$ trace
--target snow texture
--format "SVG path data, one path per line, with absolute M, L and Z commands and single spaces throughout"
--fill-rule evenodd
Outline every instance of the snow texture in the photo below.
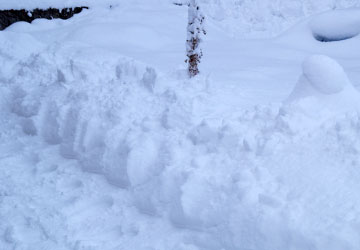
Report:
M 110 250 L 114 249 L 153 250 L 357 250 L 360 244 L 360 167 L 359 64 L 360 52 L 358 35 L 346 40 L 323 43 L 314 38 L 312 24 L 322 16 L 309 17 L 275 39 L 242 40 L 229 35 L 218 21 L 209 21 L 201 73 L 197 78 L 188 79 L 185 64 L 187 9 L 165 1 L 122 1 L 112 7 L 95 6 L 68 20 L 35 20 L 32 24 L 16 23 L 0 34 L 0 249 L 9 250 Z M 291 5 L 303 4 L 315 12 L 328 9 L 331 3 L 336 6 L 357 5 L 355 1 L 321 1 L 317 4 L 304 1 L 279 1 L 280 15 L 293 17 L 286 25 L 305 15 L 284 7 Z M 251 8 L 240 13 L 250 20 L 257 13 L 258 20 L 270 35 L 280 30 L 256 6 L 267 6 L 268 1 L 237 1 Z M 230 2 L 208 1 L 208 11 L 217 5 L 233 13 Z M 225 21 L 236 27 L 238 23 L 231 16 Z M 337 12 L 345 18 L 355 10 Z M 331 22 L 320 29 L 330 30 Z M 16 3 L 5 1 L 10 6 Z
M 357 0 L 319 0 L 315 1 L 311 0 L 263 0 L 259 1 L 247 0 L 203 0 L 205 11 L 212 19 L 217 21 L 221 29 L 237 37 L 248 37 L 253 38 L 270 37 L 275 36 L 289 28 L 304 18 L 321 12 L 352 7 L 360 7 L 360 2 Z M 329 32 L 333 32 L 342 26 L 346 23 L 353 22 L 356 18 L 355 9 L 353 14 L 349 13 L 345 15 L 334 13 L 332 17 L 319 17 L 319 22 L 325 21 L 324 26 L 328 21 L 335 25 L 333 30 L 328 28 Z M 356 27 L 352 27 L 347 26 L 347 29 L 357 29 Z

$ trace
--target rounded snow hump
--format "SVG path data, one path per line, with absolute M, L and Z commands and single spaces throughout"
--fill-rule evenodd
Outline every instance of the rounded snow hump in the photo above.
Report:
M 324 55 L 312 55 L 304 60 L 302 67 L 303 72 L 293 90 L 284 103 L 285 105 L 296 106 L 307 113 L 311 113 L 315 110 L 326 109 L 332 113 L 342 112 L 353 109 L 360 109 L 360 94 L 351 83 L 342 66 L 332 58 Z
M 348 78 L 342 67 L 334 60 L 329 57 L 322 55 L 313 55 L 304 60 L 302 67 L 304 76 L 314 88 L 323 94 L 333 94 L 341 92 L 344 88 L 349 82 Z
M 312 31 L 313 35 L 315 39 L 321 42 L 333 42 L 345 40 L 352 38 L 360 34 L 360 9 L 348 9 L 346 10 L 336 10 L 324 13 L 317 16 L 310 22 L 310 27 Z

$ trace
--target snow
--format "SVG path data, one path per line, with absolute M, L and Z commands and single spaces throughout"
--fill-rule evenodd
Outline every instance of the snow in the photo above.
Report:
M 117 2 L 115 1 L 107 0 L 99 2 L 100 1 L 88 0 L 65 0 L 67 1 L 59 0 L 18 0 L 16 1 L 3 1 L 0 5 L 0 9 L 25 9 L 30 10 L 38 8 L 42 9 L 46 9 L 50 7 L 57 8 L 67 8 L 85 6 L 95 7 L 96 6 L 106 6 L 111 4 L 112 3 Z
M 360 94 L 349 80 L 344 70 L 335 60 L 323 55 L 312 55 L 305 59 L 302 65 L 303 72 L 289 97 L 285 100 L 282 108 L 284 112 L 291 116 L 302 114 L 307 118 L 301 117 L 302 123 L 297 129 L 303 130 L 312 129 L 322 123 L 324 123 L 331 117 L 348 112 L 357 112 L 360 107 Z
M 357 250 L 360 243 L 359 229 L 360 221 L 359 169 L 360 134 L 359 101 L 360 63 L 359 36 L 329 43 L 318 42 L 314 37 L 312 24 L 324 14 L 304 18 L 307 14 L 290 11 L 286 6 L 301 4 L 311 6 L 309 1 L 277 2 L 282 14 L 294 18 L 283 22 L 287 25 L 298 19 L 303 20 L 276 38 L 255 40 L 234 38 L 222 25 L 227 22 L 236 27 L 238 23 L 226 14 L 223 21 L 209 19 L 203 46 L 204 55 L 199 76 L 192 79 L 187 78 L 185 59 L 187 8 L 155 0 L 126 2 L 112 7 L 95 6 L 68 20 L 36 20 L 31 24 L 17 23 L 0 33 L 0 221 L 0 249 L 31 250 L 35 249 L 72 250 L 115 249 L 156 250 L 276 250 L 337 250 L 342 249 Z M 263 3 L 259 1 L 242 1 L 249 10 L 240 13 L 250 19 L 256 14 L 260 20 L 262 12 L 255 8 Z M 217 5 L 232 13 L 230 2 L 208 1 L 207 12 Z M 265 18 L 259 21 L 267 29 L 266 34 L 278 32 L 279 28 Z M 328 9 L 330 1 L 324 0 L 310 8 L 315 12 Z M 354 14 L 354 8 L 336 13 L 345 19 Z M 354 1 L 336 1 L 335 6 L 358 4 Z
M 323 94 L 335 94 L 340 92 L 350 83 L 343 69 L 337 62 L 326 56 L 320 55 L 313 55 L 305 60 L 303 64 L 303 73 L 311 85 L 316 89 Z
M 360 15 L 360 9 L 354 9 L 352 10 L 346 10 L 346 15 L 342 14 L 345 10 L 340 10 L 329 12 L 324 13 L 318 16 L 311 21 L 310 25 L 315 37 L 320 40 L 327 41 L 334 41 L 348 39 L 358 35 L 360 31 L 359 25 L 360 21 L 359 13 Z
M 216 21 L 218 26 L 227 33 L 234 37 L 258 38 L 271 37 L 276 36 L 280 33 L 288 29 L 298 22 L 309 16 L 327 11 L 338 10 L 340 12 L 333 12 L 329 15 L 319 16 L 314 21 L 321 30 L 322 23 L 326 25 L 330 24 L 334 25 L 334 29 L 328 29 L 328 31 L 333 33 L 338 31 L 348 23 L 357 23 L 356 18 L 356 10 L 351 11 L 344 15 L 341 14 L 341 10 L 350 7 L 360 7 L 359 0 L 319 0 L 315 1 L 311 0 L 263 0 L 259 1 L 247 0 L 203 0 L 205 11 L 209 17 Z M 356 27 L 347 27 L 347 30 L 356 30 Z

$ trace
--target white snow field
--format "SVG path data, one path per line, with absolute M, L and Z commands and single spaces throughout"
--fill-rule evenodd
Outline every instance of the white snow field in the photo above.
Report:
M 202 45 L 204 53 L 200 76 L 187 80 L 185 58 L 187 7 L 173 5 L 170 1 L 138 0 L 134 1 L 113 1 L 110 9 L 106 2 L 83 1 L 92 7 L 68 20 L 36 20 L 31 24 L 18 22 L 0 33 L 0 250 L 360 250 L 360 85 L 360 37 L 354 24 L 360 24 L 360 9 L 352 8 L 311 15 L 332 8 L 357 7 L 360 1 L 249 1 L 202 1 L 208 17 L 207 35 Z M 23 1 L 1 1 L 0 8 L 43 7 L 52 1 Z M 274 38 L 246 39 L 241 37 L 272 35 L 297 22 L 295 26 Z M 71 5 L 74 1 L 53 1 L 54 6 Z M 317 35 L 330 38 L 327 42 L 320 42 Z M 253 20 L 253 26 L 243 20 Z

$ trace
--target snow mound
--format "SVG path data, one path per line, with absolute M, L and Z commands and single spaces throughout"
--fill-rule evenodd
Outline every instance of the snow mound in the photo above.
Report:
M 304 75 L 312 86 L 316 89 L 323 94 L 333 94 L 341 92 L 349 82 L 348 78 L 342 67 L 334 60 L 326 56 L 322 55 L 313 55 L 308 58 L 304 61 L 302 66 Z
M 303 62 L 302 68 L 303 72 L 290 95 L 284 102 L 284 108 L 289 114 L 289 108 L 292 113 L 302 113 L 311 118 L 309 122 L 317 124 L 329 118 L 329 116 L 333 116 L 350 111 L 358 110 L 360 107 L 360 94 L 352 85 L 342 67 L 333 59 L 324 55 L 312 55 Z
M 310 22 L 310 26 L 313 33 L 314 38 L 319 41 L 324 42 L 328 42 L 339 41 L 348 39 L 352 38 L 356 36 L 360 33 L 360 9 L 353 9 L 351 10 L 338 10 L 325 13 L 316 17 Z
M 360 182 L 359 160 L 360 144 L 360 116 L 358 112 L 338 113 L 359 106 L 359 95 L 336 62 L 325 56 L 312 56 L 305 61 L 303 73 L 286 106 L 292 108 L 279 110 L 277 96 L 271 98 L 276 104 L 245 108 L 228 101 L 254 91 L 257 99 L 263 99 L 263 92 L 254 87 L 260 71 L 278 77 L 260 84 L 266 91 L 276 82 L 296 82 L 287 75 L 298 76 L 288 66 L 298 69 L 298 61 L 309 51 L 325 45 L 314 41 L 310 32 L 309 37 L 315 46 L 304 50 L 287 46 L 279 50 L 267 40 L 259 41 L 259 45 L 271 46 L 269 50 L 259 49 L 234 40 L 240 47 L 223 46 L 222 54 L 230 53 L 227 58 L 234 58 L 236 51 L 255 51 L 240 58 L 244 64 L 233 63 L 249 76 L 248 88 L 232 88 L 224 70 L 221 80 L 213 82 L 200 76 L 190 81 L 180 77 L 182 70 L 166 73 L 157 67 L 168 63 L 170 69 L 183 59 L 184 40 L 174 38 L 183 26 L 174 24 L 186 23 L 185 15 L 170 19 L 181 8 L 177 7 L 159 10 L 157 5 L 149 9 L 138 6 L 126 9 L 90 10 L 68 22 L 41 20 L 30 25 L 31 31 L 19 27 L 0 33 L 0 152 L 0 213 L 4 219 L 0 225 L 0 249 L 16 249 L 89 250 L 94 249 L 173 250 L 235 250 L 306 249 L 321 250 L 358 249 L 359 241 Z M 168 48 L 151 41 L 156 31 L 182 45 Z M 141 43 L 130 46 L 128 34 L 137 37 L 148 45 Z M 215 63 L 216 56 L 207 58 L 209 64 Z M 133 0 L 146 5 L 155 1 Z M 276 91 L 286 92 L 286 86 L 281 85 Z M 125 35 L 124 40 L 107 34 Z M 322 115 L 325 109 L 331 117 Z M 102 42 L 93 35 L 104 37 Z M 136 28 L 131 33 L 128 26 Z

